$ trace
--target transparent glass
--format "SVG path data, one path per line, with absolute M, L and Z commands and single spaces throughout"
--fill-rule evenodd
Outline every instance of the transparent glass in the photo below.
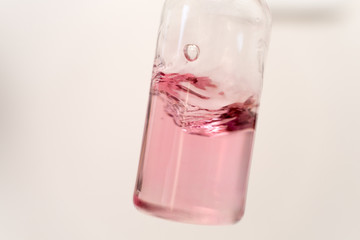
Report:
M 265 57 L 268 45 L 271 20 L 267 5 L 261 0 L 166 0 L 161 22 L 151 85 L 149 105 L 134 197 L 136 207 L 158 217 L 189 223 L 215 225 L 236 223 L 244 215 L 249 167 L 252 150 L 257 112 L 262 84 Z

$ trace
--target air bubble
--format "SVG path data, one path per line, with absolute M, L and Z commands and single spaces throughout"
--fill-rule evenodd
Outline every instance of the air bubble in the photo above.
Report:
M 186 59 L 191 62 L 196 61 L 198 59 L 200 52 L 200 50 L 198 46 L 194 44 L 186 44 L 184 48 L 184 54 Z

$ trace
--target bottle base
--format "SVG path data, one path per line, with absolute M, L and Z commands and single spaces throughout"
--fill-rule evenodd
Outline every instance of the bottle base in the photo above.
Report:
M 195 210 L 181 210 L 164 206 L 162 206 L 147 202 L 139 198 L 138 194 L 134 194 L 133 202 L 136 208 L 140 211 L 147 214 L 164 219 L 179 222 L 190 224 L 205 225 L 231 225 L 236 223 L 241 220 L 241 219 L 245 211 L 242 210 L 234 212 L 228 214 L 219 212 L 211 209 L 199 208 Z

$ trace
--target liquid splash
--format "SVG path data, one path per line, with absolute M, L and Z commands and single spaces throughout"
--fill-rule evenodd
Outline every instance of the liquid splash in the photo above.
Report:
M 186 44 L 184 48 L 184 55 L 187 60 L 191 62 L 196 61 L 198 58 L 200 54 L 200 49 L 197 45 L 193 44 Z
M 200 101 L 209 103 L 218 87 L 212 83 L 211 79 L 207 77 L 198 77 L 188 73 L 186 74 L 172 73 L 166 74 L 162 72 L 158 72 L 154 74 L 151 92 L 154 95 L 158 95 L 165 103 L 165 111 L 168 116 L 172 117 L 175 124 L 180 127 L 187 133 L 204 136 L 212 136 L 229 132 L 255 128 L 256 120 L 256 113 L 257 103 L 253 97 L 248 98 L 245 102 L 236 102 L 216 109 L 205 108 L 193 103 Z M 224 95 L 225 93 L 221 91 L 218 95 Z

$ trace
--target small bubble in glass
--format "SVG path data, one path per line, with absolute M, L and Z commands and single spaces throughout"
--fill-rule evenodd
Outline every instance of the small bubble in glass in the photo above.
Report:
M 200 54 L 200 50 L 198 46 L 194 44 L 186 44 L 184 48 L 184 53 L 185 57 L 188 61 L 192 62 L 197 60 Z

